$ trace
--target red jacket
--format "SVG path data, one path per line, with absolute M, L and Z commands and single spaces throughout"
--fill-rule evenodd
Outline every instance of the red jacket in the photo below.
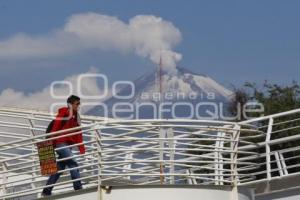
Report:
M 74 112 L 73 114 L 72 112 L 72 116 L 68 116 L 70 115 L 68 107 L 63 107 L 58 110 L 58 113 L 54 122 L 51 132 L 54 132 L 67 129 L 73 128 L 79 126 L 78 119 L 78 114 Z M 80 143 L 84 142 L 83 141 L 83 139 L 81 130 L 76 130 L 72 131 L 68 131 L 61 134 L 63 135 L 68 134 L 80 131 L 81 132 L 75 135 L 58 138 L 53 141 L 55 145 L 59 143 L 66 143 L 70 145 Z M 80 153 L 83 154 L 85 153 L 85 148 L 83 144 L 78 146 Z M 62 128 L 61 125 L 62 127 L 62 119 L 63 121 L 65 117 L 66 118 L 66 122 L 65 120 Z

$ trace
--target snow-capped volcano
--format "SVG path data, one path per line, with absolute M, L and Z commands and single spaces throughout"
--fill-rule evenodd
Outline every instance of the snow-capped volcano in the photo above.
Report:
M 221 85 L 209 77 L 205 75 L 199 74 L 194 73 L 184 68 L 178 68 L 176 73 L 171 73 L 163 72 L 160 79 L 157 71 L 145 75 L 134 81 L 136 88 L 136 99 L 138 99 L 142 93 L 162 93 L 164 97 L 169 93 L 179 93 L 187 95 L 192 93 L 197 94 L 202 97 L 211 94 L 215 94 L 216 98 L 222 98 L 227 99 L 231 96 L 232 92 Z M 125 87 L 124 90 L 120 90 L 120 93 L 126 93 Z M 174 101 L 179 100 L 175 98 Z
M 206 107 L 211 105 L 213 103 L 226 103 L 231 99 L 232 92 L 221 85 L 208 76 L 194 73 L 184 68 L 180 68 L 178 67 L 175 73 L 161 72 L 157 70 L 151 73 L 146 74 L 131 83 L 134 85 L 127 85 L 118 89 L 117 95 L 110 98 L 103 102 L 107 107 L 107 112 L 110 117 L 123 117 L 125 113 L 114 115 L 112 114 L 113 109 L 118 108 L 126 110 L 128 116 L 131 109 L 135 115 L 138 111 L 139 116 L 134 118 L 156 118 L 150 110 L 158 109 L 159 105 L 165 104 L 164 109 L 172 109 L 172 105 L 176 104 L 180 104 L 181 108 L 178 106 L 175 111 L 179 116 L 186 116 L 187 106 L 190 111 L 193 105 L 195 109 L 198 103 L 207 104 Z M 98 115 L 104 115 L 103 108 L 99 107 L 91 110 L 89 114 Z M 165 113 L 164 116 L 168 118 L 173 118 L 169 112 L 169 114 Z M 195 112 L 204 112 L 199 110 Z M 202 109 L 205 107 L 203 104 Z

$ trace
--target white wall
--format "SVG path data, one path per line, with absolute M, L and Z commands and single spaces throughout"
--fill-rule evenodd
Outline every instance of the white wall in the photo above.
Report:
M 300 190 L 299 188 L 297 189 L 288 189 L 284 191 L 280 192 L 273 193 L 264 195 L 260 195 L 256 197 L 256 200 L 299 200 L 300 198 Z
M 165 200 L 220 200 L 230 200 L 231 196 L 231 189 L 230 187 L 223 189 L 216 187 L 201 187 L 163 186 L 149 186 L 139 187 L 135 186 L 133 187 L 127 186 L 129 187 L 114 187 L 109 191 L 102 190 L 102 194 L 103 200 Z M 85 199 L 90 200 L 98 199 L 98 194 L 96 190 L 94 190 L 89 193 L 83 194 L 75 194 L 77 195 L 62 198 L 60 199 L 69 200 L 81 200 Z M 239 200 L 253 200 L 251 196 L 251 191 L 245 189 L 240 191 Z

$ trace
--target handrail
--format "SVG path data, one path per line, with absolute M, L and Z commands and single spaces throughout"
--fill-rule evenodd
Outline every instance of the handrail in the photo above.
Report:
M 294 114 L 299 113 L 300 113 L 300 109 L 295 109 L 293 110 L 292 110 L 284 112 L 279 113 L 266 116 L 264 116 L 248 120 L 238 123 L 241 124 L 248 124 L 259 121 L 267 120 L 271 118 L 277 118 L 285 116 Z
M 41 176 L 39 169 L 38 156 L 35 143 L 83 133 L 87 151 L 85 155 L 79 155 L 75 148 L 80 144 L 71 145 L 74 149 L 74 154 L 72 158 L 77 159 L 79 165 L 76 169 L 80 169 L 85 188 L 99 184 L 104 185 L 125 184 L 136 185 L 159 184 L 175 184 L 220 185 L 230 185 L 234 187 L 241 185 L 247 185 L 265 181 L 271 181 L 280 177 L 298 174 L 296 162 L 300 161 L 300 157 L 294 153 L 300 149 L 297 145 L 278 149 L 276 145 L 280 145 L 300 139 L 300 134 L 295 133 L 291 135 L 291 131 L 297 131 L 299 125 L 296 120 L 269 122 L 275 119 L 300 113 L 300 109 L 240 122 L 176 119 L 130 120 L 112 119 L 89 116 L 82 116 L 83 123 L 81 127 L 58 131 L 53 133 L 53 137 L 45 139 L 45 128 L 47 124 L 54 116 L 46 112 L 12 108 L 0 108 L 0 116 L 10 116 L 0 120 L 0 133 L 12 133 L 6 142 L 0 144 L 0 198 L 8 198 L 19 197 L 30 194 L 37 198 L 45 184 L 47 177 Z M 63 190 L 72 190 L 72 181 L 63 180 L 55 185 L 54 191 L 59 192 L 60 187 Z M 269 124 L 264 127 L 256 127 L 261 122 Z M 61 171 L 67 173 L 72 169 L 65 169 Z M 272 150 L 274 145 L 278 150 Z M 273 138 L 276 134 L 281 137 Z M 68 177 L 68 173 L 61 177 Z M 67 160 L 63 158 L 56 161 Z M 24 134 L 24 138 L 19 137 Z

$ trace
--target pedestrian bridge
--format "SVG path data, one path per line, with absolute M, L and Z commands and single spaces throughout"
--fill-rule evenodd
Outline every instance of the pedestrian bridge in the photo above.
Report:
M 64 131 L 55 132 L 55 138 L 45 139 L 45 129 L 54 116 L 46 112 L 8 108 L 0 108 L 0 199 L 94 199 L 113 200 L 120 199 L 124 200 L 147 199 L 187 199 L 191 200 L 198 199 L 231 200 L 300 199 L 300 194 L 297 190 L 300 184 L 300 109 L 254 119 L 242 122 L 227 122 L 223 121 L 170 119 L 150 120 L 124 120 L 112 119 L 90 116 L 82 116 L 82 131 L 87 152 L 81 156 L 75 147 L 81 144 L 74 145 L 74 158 L 78 161 L 81 174 L 81 179 L 84 189 L 79 191 L 73 191 L 68 168 L 62 170 L 63 174 L 58 182 L 54 186 L 53 195 L 47 198 L 39 196 L 48 177 L 41 175 L 37 147 L 38 142 L 59 138 Z M 73 128 L 70 135 L 74 135 L 80 132 L 79 128 Z

